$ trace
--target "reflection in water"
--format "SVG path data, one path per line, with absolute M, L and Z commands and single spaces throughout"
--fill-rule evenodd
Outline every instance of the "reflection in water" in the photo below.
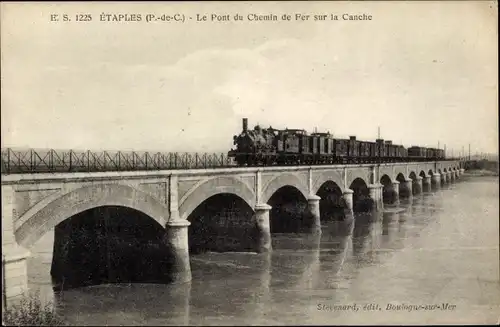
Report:
M 406 279 L 398 277 L 411 271 L 421 271 L 421 261 L 402 254 L 402 249 L 411 249 L 424 238 L 436 241 L 436 235 L 428 236 L 438 227 L 441 233 L 446 233 L 445 214 L 459 204 L 467 211 L 464 196 L 456 200 L 448 192 L 458 192 L 452 188 L 415 196 L 381 212 L 358 214 L 343 221 L 330 221 L 323 223 L 321 235 L 301 234 L 272 234 L 273 253 L 261 254 L 239 252 L 223 253 L 208 252 L 191 256 L 192 282 L 184 285 L 134 284 L 103 285 L 74 289 L 62 292 L 55 296 L 56 309 L 72 324 L 153 325 L 188 325 L 311 324 L 330 324 L 333 316 L 341 323 L 349 323 L 346 317 L 338 313 L 321 314 L 315 309 L 318 303 L 327 303 L 345 304 L 350 298 L 362 302 L 377 296 L 379 302 L 397 301 L 406 288 L 410 291 L 414 281 L 404 284 Z M 50 286 L 51 243 L 50 239 L 32 249 L 34 255 L 29 263 L 30 285 L 34 288 L 41 288 L 43 293 L 53 296 Z M 449 252 L 441 256 L 435 252 L 430 252 L 423 257 L 439 255 L 436 262 L 446 265 L 456 264 Z M 426 279 L 418 279 L 419 288 L 435 288 L 431 277 L 426 275 Z M 433 297 L 412 299 L 416 302 L 433 301 Z M 458 233 L 448 234 L 448 241 L 464 235 Z M 476 211 L 468 211 L 464 218 L 477 216 Z M 367 275 L 374 280 L 368 282 Z M 476 266 L 466 266 L 472 270 Z
M 414 198 L 415 197 L 412 196 L 405 198 L 401 201 L 399 206 L 401 209 L 399 218 L 400 222 L 403 222 L 410 217 L 413 213 L 414 209 L 413 208 L 414 202 Z
M 282 288 L 289 289 L 307 289 L 311 287 L 308 282 L 314 270 L 314 265 L 318 263 L 320 240 L 321 235 L 299 234 L 293 237 L 287 234 L 275 234 L 273 237 L 273 252 L 271 258 L 271 275 L 272 285 Z
M 322 238 L 322 246 L 320 252 L 320 268 L 321 274 L 325 277 L 316 279 L 316 287 L 319 289 L 335 289 L 339 288 L 340 276 L 349 248 L 352 248 L 352 239 L 354 227 L 354 220 L 350 220 L 342 223 L 337 223 L 335 226 L 337 233 L 333 234 L 326 234 Z
M 356 257 L 362 256 L 364 254 L 364 250 L 370 247 L 371 240 L 370 235 L 377 224 L 378 215 L 375 213 L 371 214 L 367 214 L 361 215 L 356 216 L 353 232 L 353 241 L 352 239 L 353 247 L 353 255 Z
M 189 316 L 191 292 L 191 283 L 176 286 L 157 284 L 129 284 L 125 285 L 113 284 L 86 287 L 74 289 L 56 294 L 55 299 L 56 309 L 61 312 L 68 318 L 68 322 L 73 325 L 92 324 L 89 320 L 100 321 L 100 324 L 123 325 L 130 325 L 137 321 L 148 321 L 148 324 L 164 324 L 166 320 L 168 324 L 181 325 L 189 325 Z M 148 308 L 144 307 L 147 302 Z

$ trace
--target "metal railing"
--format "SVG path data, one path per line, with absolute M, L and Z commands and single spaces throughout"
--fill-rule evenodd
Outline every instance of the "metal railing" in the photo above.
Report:
M 215 168 L 235 166 L 233 158 L 228 157 L 227 153 L 205 153 L 175 152 L 169 153 L 155 152 L 157 153 L 130 151 L 79 151 L 69 150 L 65 151 L 53 150 L 14 150 L 9 148 L 1 150 L 1 174 L 37 173 L 76 172 L 134 171 L 161 170 Z
M 43 173 L 82 172 L 136 171 L 215 168 L 233 167 L 237 166 L 233 158 L 228 157 L 227 153 L 207 153 L 173 152 L 164 153 L 160 152 L 118 151 L 100 151 L 50 150 L 40 150 L 36 149 L 18 150 L 7 148 L 1 150 L 1 174 Z M 441 160 L 452 160 L 451 158 Z

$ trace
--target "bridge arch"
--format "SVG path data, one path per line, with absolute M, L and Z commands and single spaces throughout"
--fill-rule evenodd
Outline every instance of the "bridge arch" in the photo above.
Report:
M 327 180 L 319 187 L 316 193 L 320 198 L 320 217 L 322 221 L 331 220 L 336 220 L 338 217 L 341 221 L 344 217 L 344 209 L 346 206 L 343 197 L 343 191 L 341 187 L 335 181 Z
M 399 186 L 399 196 L 402 197 L 407 197 L 411 195 L 413 190 L 412 186 L 415 181 L 416 183 L 416 179 L 417 178 L 413 179 L 411 186 L 406 183 L 407 179 L 404 175 L 403 173 L 399 173 L 396 177 L 396 180 L 400 183 Z
M 392 177 L 391 176 L 391 180 L 396 180 L 400 182 L 401 184 L 406 178 L 406 168 L 403 166 L 399 165 L 395 165 L 394 168 L 394 173 Z
M 382 193 L 382 199 L 384 203 L 389 204 L 393 203 L 394 201 L 394 195 L 395 197 L 394 191 L 393 182 L 390 176 L 386 174 L 384 174 L 380 179 L 380 184 L 384 185 L 383 186 Z
M 307 209 L 308 207 L 307 197 L 296 186 L 284 185 L 275 192 L 272 195 L 266 203 L 272 207 L 269 213 L 270 223 L 270 233 L 294 233 L 304 231 L 310 224 L 312 220 Z
M 401 183 L 404 183 L 406 179 L 403 173 L 399 173 L 396 177 L 396 180 Z
M 277 176 L 272 179 L 268 182 L 266 186 L 264 186 L 262 190 L 261 203 L 268 203 L 268 202 L 274 194 L 277 191 L 281 188 L 285 186 L 289 186 L 293 187 L 299 191 L 303 195 L 306 200 L 309 195 L 308 186 L 302 181 L 300 179 L 297 175 L 290 173 L 285 173 Z
M 254 219 L 254 208 L 250 207 L 244 199 L 236 195 L 228 193 L 218 193 L 201 202 L 186 218 L 191 224 L 188 229 L 188 245 L 190 253 L 199 253 L 209 251 L 219 252 L 255 250 L 255 240 L 254 236 L 259 234 L 258 229 Z
M 417 176 L 415 171 L 412 171 L 410 172 L 408 177 L 414 181 L 417 179 Z
M 357 183 L 360 182 L 355 180 L 362 180 L 365 185 L 367 185 L 371 183 L 372 174 L 370 170 L 362 169 L 354 169 L 352 170 L 347 170 L 346 175 L 345 185 L 350 187 L 354 182 L 354 180 Z M 359 184 L 354 184 L 357 185 Z
M 341 192 L 344 192 L 344 181 L 342 175 L 342 173 L 338 171 L 328 171 L 321 173 L 321 174 L 316 180 L 313 185 L 312 193 L 317 194 L 321 187 L 326 183 L 332 182 L 332 183 L 336 184 L 337 187 L 340 188 Z
M 241 180 L 233 177 L 222 177 L 218 176 L 204 181 L 191 189 L 183 198 L 181 203 L 179 205 L 179 214 L 182 219 L 186 219 L 193 211 L 196 207 L 209 198 L 220 193 L 226 193 L 234 195 L 242 199 L 253 209 L 255 206 L 255 194 L 253 190 Z
M 60 193 L 45 200 L 42 200 L 20 217 L 23 222 L 15 232 L 16 239 L 20 245 L 28 249 L 34 245 L 45 233 L 53 228 L 61 222 L 77 214 L 93 208 L 108 206 L 117 206 L 131 208 L 143 213 L 153 219 L 164 228 L 169 218 L 168 208 L 152 196 L 129 185 L 115 184 L 94 184 L 94 185 L 82 187 L 61 195 Z
M 369 196 L 369 192 L 368 185 L 363 178 L 357 177 L 351 183 L 349 187 L 353 192 L 353 211 L 358 212 L 367 212 L 372 209 L 373 203 Z
M 323 190 L 327 191 L 334 192 L 341 195 L 343 194 L 343 190 L 341 186 L 337 183 L 336 182 L 331 180 L 326 180 L 328 181 L 324 181 L 317 190 L 315 194 L 317 195 L 323 191 Z
M 380 179 L 380 183 L 385 186 L 392 186 L 392 180 L 390 176 L 386 174 L 384 174 Z

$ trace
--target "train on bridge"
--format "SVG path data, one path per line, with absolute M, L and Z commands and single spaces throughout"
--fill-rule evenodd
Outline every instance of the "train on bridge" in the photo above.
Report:
M 377 139 L 373 142 L 369 141 L 357 140 L 355 136 L 351 136 L 347 139 L 336 138 L 328 132 L 324 133 L 316 132 L 309 134 L 303 129 L 289 129 L 279 130 L 271 127 L 264 129 L 257 125 L 252 130 L 248 129 L 248 118 L 243 118 L 241 134 L 232 137 L 236 148 L 229 151 L 228 156 L 233 158 L 239 166 L 274 165 L 302 165 L 372 163 L 431 161 L 446 160 L 444 150 L 440 149 L 417 146 L 406 148 L 402 145 L 394 144 L 389 140 Z

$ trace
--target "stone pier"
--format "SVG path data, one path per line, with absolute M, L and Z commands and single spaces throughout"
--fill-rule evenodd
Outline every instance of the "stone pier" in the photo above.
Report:
M 432 183 L 431 179 L 433 178 L 431 176 L 427 176 L 423 178 L 423 190 L 426 191 L 430 191 L 431 189 Z
M 413 194 L 418 194 L 422 193 L 423 189 L 423 178 L 420 176 L 416 176 L 416 178 L 414 182 L 414 186 L 413 184 L 412 189 Z
M 383 210 L 382 191 L 383 185 L 381 184 L 370 184 L 369 186 L 368 184 L 369 191 L 369 195 L 371 199 L 373 202 L 373 207 L 372 209 L 376 211 Z
M 2 272 L 2 294 L 3 292 L 2 304 L 3 308 L 18 300 L 28 289 L 27 268 L 27 260 L 30 255 L 28 250 L 17 244 L 14 233 L 14 229 L 13 214 L 15 209 L 14 202 L 14 191 L 12 187 L 6 185 L 2 185 L 2 263 L 3 267 Z
M 271 252 L 272 248 L 271 239 L 270 224 L 269 211 L 271 210 L 271 206 L 266 204 L 258 204 L 255 208 L 255 219 L 258 229 L 259 234 L 257 238 L 256 251 L 259 253 Z
M 349 214 L 352 215 L 353 215 L 353 190 L 349 189 L 346 189 L 343 193 L 343 197 Z
M 378 186 L 378 190 L 377 193 L 381 210 L 385 209 L 384 208 L 383 197 L 383 184 L 379 183 L 374 184 Z
M 191 281 L 191 272 L 189 255 L 188 232 L 189 221 L 184 220 L 169 221 L 166 227 L 166 241 L 173 257 L 174 261 L 172 268 L 172 283 L 185 283 Z
M 448 182 L 447 178 L 447 174 L 444 172 L 443 171 L 440 175 L 441 181 L 444 185 L 445 184 Z
M 431 177 L 432 186 L 434 186 L 436 188 L 440 188 L 441 182 L 441 178 L 440 180 L 441 175 L 438 173 L 434 173 Z
M 400 182 L 398 181 L 394 181 L 392 182 L 393 196 L 392 194 L 394 200 L 393 204 L 399 204 L 399 190 Z
M 310 230 L 313 233 L 321 233 L 320 207 L 320 202 L 321 198 L 319 196 L 315 195 L 310 195 L 307 200 L 308 200 L 308 209 L 312 219 Z
M 2 257 L 3 264 L 2 283 L 2 290 L 5 298 L 2 302 L 4 307 L 19 300 L 22 295 L 28 290 L 27 267 L 27 260 L 30 255 L 29 251 L 19 246 L 9 246 L 1 249 L 5 253 Z
M 400 188 L 399 192 L 402 197 L 411 197 L 412 195 L 412 186 L 413 180 L 410 178 L 406 178 L 405 181 L 400 184 Z

